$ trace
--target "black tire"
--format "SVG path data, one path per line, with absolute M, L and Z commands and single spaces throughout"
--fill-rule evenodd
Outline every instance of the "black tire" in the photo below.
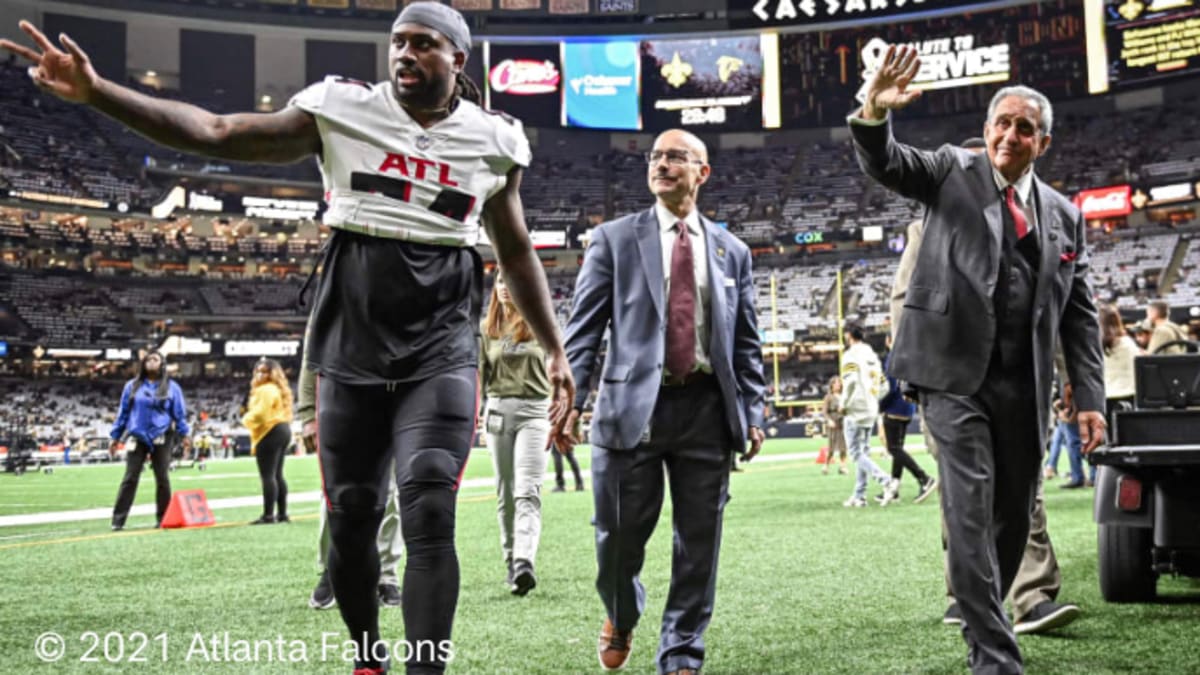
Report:
M 1148 602 L 1155 599 L 1158 574 L 1152 569 L 1153 529 L 1104 524 L 1099 526 L 1098 537 L 1099 559 L 1099 584 L 1105 601 L 1116 603 Z

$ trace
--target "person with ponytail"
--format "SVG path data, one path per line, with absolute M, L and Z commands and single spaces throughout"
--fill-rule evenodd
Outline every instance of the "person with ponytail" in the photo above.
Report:
M 110 454 L 116 456 L 122 439 L 126 437 L 126 470 L 119 487 L 111 522 L 112 530 L 117 531 L 124 529 L 136 492 L 146 458 L 151 460 L 156 486 L 156 527 L 160 525 L 169 505 L 171 493 L 169 470 L 174 443 L 180 441 L 185 449 L 190 448 L 190 428 L 188 424 L 186 407 L 181 387 L 167 375 L 165 357 L 157 351 L 149 351 L 142 356 L 136 377 L 126 383 L 122 392 L 118 414 L 111 430 Z
M 263 514 L 250 524 L 268 524 L 290 522 L 287 512 L 288 487 L 283 475 L 284 459 L 292 440 L 290 425 L 293 417 L 293 396 L 286 376 L 280 364 L 274 360 L 263 358 L 255 365 L 247 408 L 241 423 L 251 432 L 252 452 L 256 459 L 263 491 Z
M 507 571 L 506 582 L 513 595 L 524 596 L 537 585 L 534 566 L 542 526 L 541 495 L 550 429 L 548 417 L 550 386 L 546 373 L 545 354 L 535 340 L 528 325 L 516 310 L 502 274 L 497 273 L 493 286 L 487 315 L 481 327 L 480 381 L 487 398 L 485 417 L 486 440 L 495 472 L 501 547 Z

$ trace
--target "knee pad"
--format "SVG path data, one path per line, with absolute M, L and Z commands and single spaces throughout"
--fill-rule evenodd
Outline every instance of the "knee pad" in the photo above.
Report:
M 425 546 L 438 546 L 434 542 L 452 547 L 454 533 L 456 497 L 454 488 L 457 482 L 459 466 L 452 452 L 442 449 L 424 449 L 413 453 L 408 464 L 408 476 L 400 488 L 401 520 L 406 541 L 410 546 L 410 553 Z
M 328 490 L 328 496 L 330 503 L 330 515 L 337 514 L 352 517 L 366 517 L 376 512 L 382 515 L 384 503 L 384 494 L 373 487 L 358 485 Z
M 419 485 L 452 487 L 456 485 L 460 468 L 458 460 L 451 451 L 437 448 L 428 448 L 413 451 L 408 461 L 407 482 Z

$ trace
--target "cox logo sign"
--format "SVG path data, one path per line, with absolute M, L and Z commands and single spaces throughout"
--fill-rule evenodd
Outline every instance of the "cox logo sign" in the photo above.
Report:
M 822 232 L 802 232 L 796 234 L 794 237 L 795 243 L 799 245 L 805 245 L 823 243 L 824 237 Z

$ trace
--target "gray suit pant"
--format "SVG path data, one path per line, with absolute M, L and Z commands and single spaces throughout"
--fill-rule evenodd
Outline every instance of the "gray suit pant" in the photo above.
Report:
M 976 675 L 1024 672 L 1022 658 L 1002 602 L 1012 586 L 1026 548 L 1040 472 L 1042 440 L 1037 428 L 1037 412 L 1031 367 L 1020 371 L 991 367 L 978 393 L 968 396 L 932 391 L 921 392 L 929 427 L 939 449 L 938 462 L 942 486 L 941 504 L 947 530 L 947 570 L 964 620 L 963 633 L 968 645 L 968 664 Z
M 705 652 L 703 636 L 713 612 L 723 512 L 728 496 L 731 447 L 720 393 L 714 380 L 681 387 L 661 389 L 652 418 L 650 440 L 628 451 L 594 446 L 592 465 L 598 570 L 596 586 L 609 618 L 618 630 L 633 630 L 644 611 L 646 594 L 639 577 L 644 561 L 645 546 L 658 522 L 664 494 L 664 475 L 669 482 L 672 502 L 673 548 L 670 587 L 667 594 L 657 658 L 659 674 L 685 668 L 701 669 Z
M 1061 585 L 1061 574 L 1047 528 L 1047 520 L 1044 498 L 1044 482 L 1039 476 L 1039 482 L 1032 514 L 1031 527 L 1021 563 L 1007 598 L 1012 610 L 1013 623 L 1018 623 L 1035 607 L 1044 602 L 1057 600 Z M 922 406 L 920 410 L 922 428 L 927 448 L 932 456 L 937 459 L 937 445 L 931 436 Z M 948 558 L 944 567 L 944 579 L 948 603 L 954 603 L 955 599 L 950 583 Z M 946 522 L 942 516 L 942 546 L 946 550 Z

